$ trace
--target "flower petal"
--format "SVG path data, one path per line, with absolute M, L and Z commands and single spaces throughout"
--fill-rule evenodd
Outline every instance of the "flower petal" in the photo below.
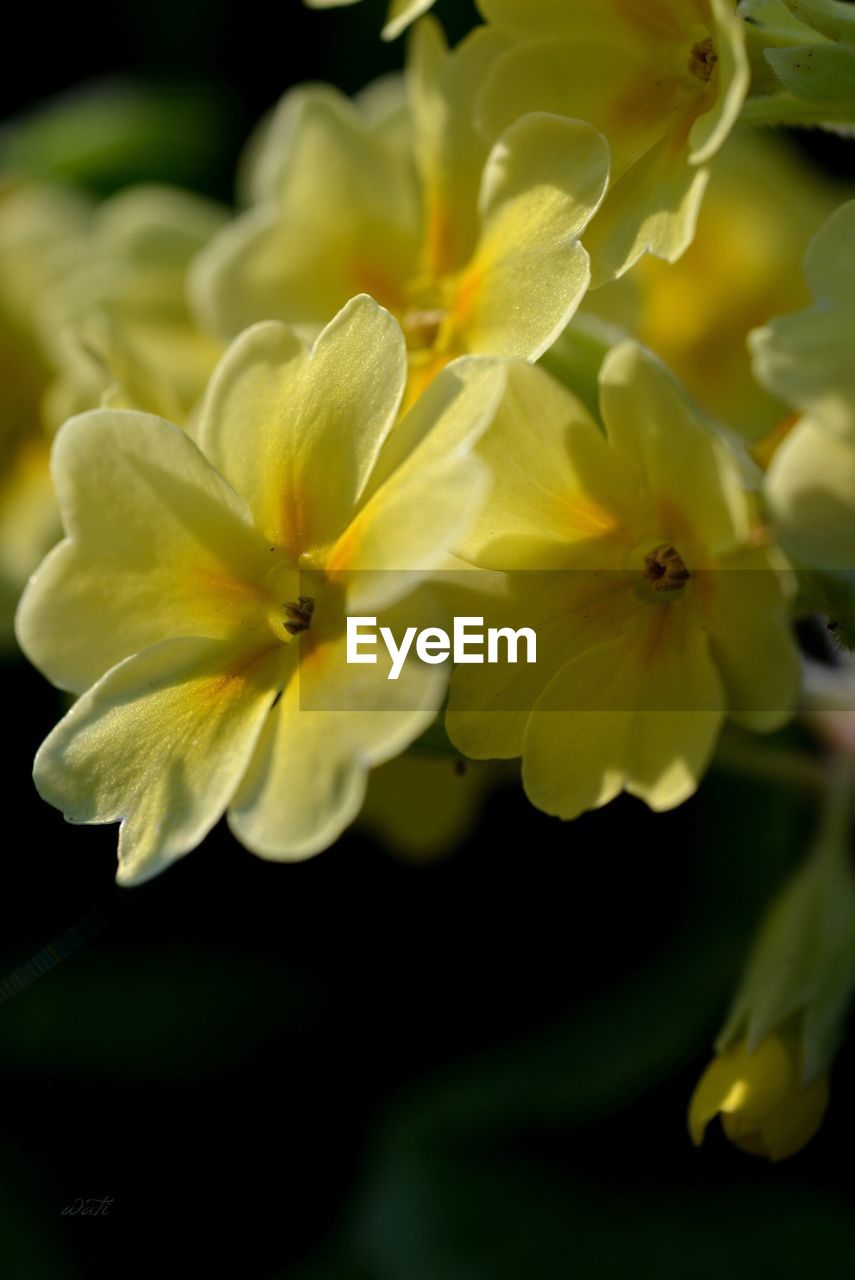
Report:
M 206 456 L 249 502 L 257 524 L 271 543 L 298 555 L 330 544 L 346 526 L 385 438 L 395 421 L 406 381 L 406 352 L 402 333 L 393 318 L 366 295 L 352 300 L 325 329 L 310 352 L 290 329 L 275 322 L 256 325 L 233 343 L 212 379 L 199 422 L 198 437 Z
M 99 409 L 71 420 L 59 433 L 53 451 L 53 473 L 67 538 L 50 554 L 30 581 L 19 606 L 16 634 L 25 653 L 58 686 L 80 692 L 119 661 L 167 636 L 226 637 L 258 624 L 266 605 L 265 578 L 268 548 L 254 528 L 246 505 L 210 466 L 193 442 L 177 427 L 145 414 Z
M 527 113 L 547 113 L 587 122 L 607 138 L 610 148 L 614 180 L 662 138 L 672 112 L 673 83 L 665 75 L 660 76 L 658 86 L 651 82 L 648 51 L 618 29 L 597 35 L 580 21 L 580 28 L 568 37 L 531 40 L 511 47 L 497 59 L 487 75 L 478 104 L 478 118 L 487 137 L 496 138 Z
M 586 236 L 586 244 L 592 259 L 592 287 L 596 288 L 622 276 L 647 252 L 672 263 L 678 260 L 692 242 L 709 175 L 707 169 L 689 164 L 686 151 L 671 137 L 665 137 L 629 168 L 614 185 Z
M 507 388 L 492 423 L 478 445 L 478 452 L 492 470 L 493 484 L 489 502 L 458 547 L 459 554 L 482 567 L 506 571 L 566 569 L 588 565 L 600 569 L 623 566 L 623 523 L 633 526 L 638 486 L 636 473 L 613 450 L 580 401 L 556 379 L 537 366 L 515 363 L 507 366 Z M 616 546 L 606 547 L 606 540 L 616 539 Z
M 382 32 L 383 39 L 389 41 L 396 38 L 413 22 L 420 16 L 428 11 L 436 0 L 390 0 L 387 20 Z
M 709 0 L 713 25 L 712 38 L 718 60 L 715 74 L 719 89 L 713 106 L 695 121 L 689 139 L 691 147 L 690 162 L 695 165 L 705 163 L 721 148 L 736 124 L 751 82 L 751 75 L 746 47 L 745 29 L 743 20 L 728 0 Z
M 271 715 L 251 767 L 230 810 L 229 823 L 237 838 L 254 853 L 277 861 L 307 858 L 331 845 L 358 814 L 365 794 L 367 770 L 398 755 L 428 728 L 438 712 L 447 683 L 447 669 L 408 660 L 398 681 L 387 680 L 387 666 L 380 655 L 377 665 L 347 665 L 345 638 L 333 619 L 327 631 L 315 627 L 301 639 L 300 664 Z M 419 625 L 422 610 L 420 601 L 411 597 L 404 606 L 394 607 L 378 619 L 378 625 L 390 626 L 399 639 L 405 626 Z M 426 601 L 426 618 L 436 618 Z
M 657 811 L 671 809 L 692 795 L 709 762 L 723 720 L 724 700 L 721 682 L 709 654 L 706 637 L 683 610 L 667 605 L 645 607 L 637 617 L 626 619 L 622 636 L 585 649 L 557 674 L 544 691 L 528 721 L 524 742 L 523 779 L 526 792 L 536 807 L 567 820 L 605 804 L 625 789 Z
M 504 388 L 504 370 L 500 362 L 477 358 L 465 358 L 448 366 L 395 429 L 382 450 L 361 507 L 334 546 L 324 564 L 329 574 L 347 579 L 351 610 L 367 609 L 369 600 L 394 599 L 410 587 L 411 576 L 439 565 L 442 556 L 459 541 L 485 498 L 490 478 L 483 463 L 471 451 L 492 417 Z
M 478 190 L 490 145 L 474 124 L 474 98 L 503 43 L 491 29 L 480 27 L 450 52 L 438 22 L 427 20 L 415 27 L 408 48 L 406 80 L 412 125 L 413 144 L 424 196 L 426 225 L 422 268 L 428 276 L 441 277 L 463 265 L 471 256 L 478 234 Z
M 624 342 L 611 350 L 601 368 L 601 407 L 610 443 L 635 468 L 652 499 L 653 532 L 671 538 L 689 564 L 690 557 L 721 554 L 746 543 L 749 533 L 749 508 L 739 470 L 721 440 L 703 422 L 671 377 L 653 355 L 633 342 Z
M 825 570 L 850 571 L 855 567 L 855 431 L 849 434 L 838 433 L 811 418 L 802 418 L 777 449 L 766 477 L 765 493 L 784 545 L 803 563 Z
M 584 296 L 590 279 L 588 258 L 578 239 L 601 203 L 608 185 L 609 155 L 605 139 L 587 124 L 546 115 L 529 115 L 509 128 L 493 149 L 484 170 L 480 199 L 482 230 L 475 256 L 456 284 L 452 323 L 467 350 L 528 359 L 537 359 L 563 330 Z
M 722 1124 L 728 1138 L 750 1154 L 763 1154 L 774 1163 L 786 1159 L 800 1151 L 813 1137 L 821 1126 L 829 1101 L 829 1088 L 827 1078 L 823 1075 L 802 1089 L 797 1080 L 793 1079 L 785 1099 L 758 1124 L 740 1113 L 724 1115 Z
M 196 846 L 220 818 L 246 769 L 274 697 L 285 651 L 280 645 L 249 649 L 222 642 L 186 638 L 165 641 L 118 665 L 80 699 L 44 742 L 36 758 L 34 774 L 39 793 L 74 823 L 120 823 L 118 881 L 125 885 L 141 883 Z
M 384 125 L 366 121 L 352 102 L 327 90 L 302 90 L 293 106 L 287 97 L 280 106 L 254 161 L 259 187 L 267 193 L 262 204 L 237 219 L 198 256 L 190 277 L 191 298 L 203 324 L 229 338 L 256 321 L 274 319 L 301 325 L 324 325 L 351 297 L 366 291 L 394 310 L 400 308 L 400 282 L 417 274 L 422 227 L 422 211 L 415 169 L 401 163 L 399 149 L 388 142 Z
M 771 731 L 791 719 L 796 709 L 801 683 L 801 664 L 790 624 L 787 583 L 779 564 L 765 551 L 747 551 L 728 558 L 702 585 L 702 598 L 709 593 L 704 612 L 710 635 L 712 653 L 726 688 L 729 717 L 754 731 Z
M 792 1066 L 784 1045 L 778 1036 L 770 1035 L 751 1053 L 742 1043 L 716 1056 L 699 1081 L 691 1100 L 689 1112 L 689 1129 L 693 1144 L 699 1146 L 710 1121 L 719 1113 L 728 1116 L 738 1115 L 754 1126 L 769 1116 L 782 1101 L 790 1085 Z

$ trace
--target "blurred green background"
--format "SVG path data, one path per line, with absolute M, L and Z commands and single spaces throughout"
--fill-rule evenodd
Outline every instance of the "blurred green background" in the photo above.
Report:
M 657 818 L 629 799 L 567 827 L 539 815 L 513 789 L 497 792 L 477 830 L 454 857 L 434 865 L 407 865 L 355 833 L 309 864 L 278 868 L 251 858 L 219 829 L 200 851 L 142 890 L 113 890 L 115 830 L 71 828 L 36 798 L 30 779 L 31 754 L 59 713 L 59 698 L 20 662 L 2 672 L 8 731 L 0 977 L 24 967 L 25 991 L 0 985 L 0 1278 L 50 1280 L 144 1274 L 326 1280 L 707 1280 L 849 1278 L 855 1273 L 855 1224 L 849 1154 L 855 1129 L 852 1046 L 840 1056 L 827 1127 L 799 1159 L 772 1169 L 729 1148 L 715 1132 L 701 1153 L 689 1147 L 684 1112 L 764 903 L 804 851 L 812 820 L 811 801 L 797 792 L 714 772 L 694 802 Z M 294 82 L 323 77 L 350 91 L 399 64 L 403 48 L 379 43 L 382 0 L 320 15 L 291 0 L 273 8 L 256 0 L 126 0 L 120 5 L 97 2 L 84 8 L 28 8 L 6 49 L 0 162 L 106 194 L 131 181 L 163 179 L 230 200 L 236 155 L 254 121 Z M 822 166 L 852 175 L 852 144 L 815 134 L 800 142 Z M 454 37 L 466 31 L 472 10 L 460 0 L 436 6 Z M 110 1199 L 99 1215 L 62 1214 L 80 1200 Z

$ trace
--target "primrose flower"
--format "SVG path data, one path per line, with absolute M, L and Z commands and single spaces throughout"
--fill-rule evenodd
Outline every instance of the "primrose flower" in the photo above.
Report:
M 695 1146 L 701 1145 L 708 1123 L 719 1114 L 724 1131 L 729 1140 L 749 1154 L 764 1156 L 774 1162 L 790 1157 L 802 1149 L 819 1130 L 827 1108 L 829 1095 L 827 1078 L 822 1075 L 805 1087 L 801 1082 L 801 1063 L 797 1047 L 790 1037 L 771 1033 L 751 1052 L 743 1042 L 720 1053 L 707 1068 L 692 1097 L 689 1114 L 690 1133 Z
M 497 766 L 462 762 L 446 757 L 412 754 L 400 756 L 372 772 L 358 826 L 370 832 L 391 855 L 407 862 L 420 864 L 438 861 L 450 855 L 475 828 L 488 799 L 489 792 L 501 783 L 501 772 Z
M 126 885 L 141 882 L 196 846 L 227 809 L 236 838 L 261 857 L 304 858 L 328 846 L 359 813 L 368 770 L 396 755 L 427 728 L 442 701 L 445 679 L 439 667 L 409 661 L 395 683 L 378 667 L 346 665 L 345 616 L 370 610 L 398 631 L 429 609 L 418 582 L 462 531 L 485 492 L 484 464 L 470 455 L 470 443 L 488 420 L 503 386 L 502 367 L 491 361 L 464 361 L 449 369 L 392 434 L 406 380 L 406 346 L 394 319 L 363 296 L 349 303 L 309 350 L 293 332 L 275 321 L 252 328 L 229 348 L 211 382 L 196 429 L 198 445 L 178 426 L 139 412 L 101 409 L 74 418 L 58 433 L 52 466 L 67 538 L 45 560 L 22 599 L 16 626 L 22 648 L 56 685 L 82 695 L 40 748 L 34 769 L 41 795 L 76 823 L 120 822 L 118 879 Z
M 228 336 L 259 319 L 275 318 L 315 331 L 355 291 L 369 292 L 399 319 L 409 344 L 412 401 L 450 359 L 468 352 L 535 360 L 552 343 L 575 311 L 589 285 L 589 259 L 579 239 L 606 191 L 609 149 L 589 124 L 542 115 L 516 120 L 490 151 L 470 123 L 474 91 L 495 51 L 493 40 L 467 40 L 449 54 L 437 25 L 427 18 L 415 31 L 408 70 L 410 130 L 401 146 L 401 127 L 326 88 L 299 90 L 287 96 L 256 146 L 249 184 L 257 204 L 216 238 L 194 265 L 191 287 L 202 325 Z
M 851 861 L 852 755 L 832 761 L 822 823 L 813 851 L 772 904 L 762 924 L 726 1025 L 716 1043 L 717 1055 L 699 1083 L 689 1106 L 689 1129 L 697 1146 L 711 1118 L 720 1113 L 726 1136 L 748 1151 L 778 1161 L 800 1150 L 820 1127 L 828 1102 L 828 1073 L 841 1035 L 855 983 L 855 875 Z
M 496 474 L 489 507 L 464 540 L 459 554 L 472 565 L 506 574 L 506 586 L 485 594 L 484 612 L 493 624 L 534 629 L 537 637 L 537 664 L 500 667 L 469 665 L 455 669 L 447 717 L 448 735 L 460 751 L 473 758 L 522 758 L 523 783 L 535 806 L 566 819 L 605 804 L 625 789 L 658 811 L 675 806 L 692 794 L 710 759 L 726 715 L 757 730 L 776 728 L 794 711 L 800 672 L 788 620 L 786 583 L 773 550 L 762 546 L 762 534 L 736 458 L 693 409 L 662 367 L 638 345 L 626 341 L 608 353 L 599 376 L 603 433 L 578 400 L 540 368 L 512 367 L 506 399 L 478 449 Z
M 402 33 L 414 20 L 428 11 L 436 0 L 390 0 L 387 21 L 382 33 L 385 40 L 392 40 Z M 322 9 L 352 4 L 357 0 L 305 0 L 309 8 Z
M 803 310 L 775 320 L 749 337 L 757 380 L 802 414 L 774 451 L 766 476 L 765 495 L 784 542 L 800 561 L 824 570 L 852 570 L 855 563 L 855 305 L 855 200 L 840 206 L 813 240 L 805 260 L 805 275 L 814 303 Z
M 60 371 L 48 394 L 47 411 L 57 425 L 72 415 L 94 407 L 132 408 L 154 413 L 185 426 L 196 406 L 225 344 L 200 330 L 191 318 L 186 299 L 186 275 L 190 262 L 226 220 L 225 211 L 203 198 L 170 187 L 142 186 L 131 188 L 104 202 L 92 217 L 85 248 L 75 269 L 69 272 L 51 293 L 49 317 L 54 360 Z
M 626 272 L 646 250 L 673 263 L 690 244 L 708 175 L 706 166 L 735 126 L 750 80 L 743 28 L 733 0 L 517 0 L 479 0 L 490 38 L 504 37 L 507 49 L 489 67 L 478 105 L 479 120 L 491 138 L 530 111 L 546 111 L 588 121 L 605 135 L 611 149 L 612 167 L 610 193 L 585 238 L 592 258 L 594 288 Z
M 48 471 L 49 439 L 45 429 L 43 401 L 54 371 L 47 339 L 44 312 L 47 295 L 78 256 L 89 216 L 88 202 L 60 188 L 32 184 L 16 185 L 12 183 L 0 184 L 0 645 L 12 642 L 12 620 L 17 599 L 27 577 L 59 533 Z
M 796 152 L 768 131 L 750 130 L 733 134 L 710 165 L 711 175 L 693 242 L 677 263 L 669 265 L 649 254 L 626 277 L 588 295 L 583 309 L 621 325 L 658 354 L 695 399 L 721 421 L 754 441 L 769 432 L 787 412 L 779 398 L 756 383 L 746 347 L 747 334 L 773 316 L 795 310 L 809 301 L 803 281 L 781 264 L 802 260 L 811 238 L 840 201 L 838 194 Z

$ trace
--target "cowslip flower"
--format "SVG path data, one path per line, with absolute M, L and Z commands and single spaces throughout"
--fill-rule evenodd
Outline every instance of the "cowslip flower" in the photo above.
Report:
M 190 420 L 225 344 L 199 329 L 190 315 L 185 291 L 188 265 L 226 220 L 226 212 L 210 201 L 176 188 L 147 185 L 129 188 L 103 203 L 94 213 L 78 261 L 50 293 L 48 318 L 53 361 L 60 372 L 48 391 L 46 410 L 56 425 L 85 410 L 99 406 L 137 409 L 158 414 L 183 426 Z
M 203 252 L 192 269 L 191 288 L 202 325 L 229 337 L 257 319 L 275 318 L 311 329 L 322 325 L 353 292 L 366 291 L 397 316 L 408 339 L 411 373 L 409 399 L 413 401 L 446 363 L 465 352 L 535 359 L 547 349 L 578 307 L 589 283 L 588 255 L 578 240 L 604 195 L 608 178 L 608 150 L 601 136 L 587 124 L 541 115 L 515 121 L 490 150 L 471 125 L 472 96 L 495 49 L 492 40 L 467 40 L 449 54 L 437 24 L 425 18 L 411 43 L 408 73 L 409 125 L 376 116 L 327 88 L 299 90 L 287 96 L 255 148 L 249 184 L 256 203 Z
M 855 983 L 855 877 L 851 864 L 852 754 L 832 759 L 821 827 L 812 852 L 772 904 L 760 928 L 725 1027 L 716 1043 L 717 1055 L 700 1080 L 689 1106 L 689 1128 L 693 1140 L 698 1146 L 710 1121 L 720 1113 L 725 1134 L 745 1150 L 777 1161 L 798 1152 L 819 1129 L 828 1103 L 830 1067 L 840 1040 Z
M 696 400 L 729 427 L 754 441 L 770 432 L 787 412 L 779 397 L 757 384 L 745 344 L 748 333 L 774 316 L 796 310 L 809 301 L 804 284 L 794 271 L 781 269 L 784 263 L 801 262 L 810 240 L 839 202 L 839 193 L 793 150 L 767 130 L 747 130 L 733 134 L 710 165 L 710 180 L 692 244 L 676 263 L 668 265 L 650 254 L 640 260 L 630 274 L 587 296 L 582 309 L 617 323 L 658 354 Z
M 855 306 L 855 200 L 842 205 L 828 220 L 809 246 L 803 271 L 814 303 L 805 309 L 777 319 L 749 335 L 756 379 L 801 415 L 775 449 L 766 474 L 764 492 L 781 537 L 794 556 L 806 564 L 827 570 L 853 570 L 855 561 Z
M 489 68 L 478 106 L 479 119 L 488 136 L 495 136 L 527 111 L 547 111 L 589 121 L 608 139 L 612 157 L 611 188 L 586 237 L 595 287 L 626 272 L 646 250 L 673 263 L 691 242 L 708 175 L 707 166 L 734 126 L 748 90 L 750 77 L 742 25 L 732 0 L 566 0 L 479 0 L 491 37 L 500 32 L 508 48 Z
M 802 1149 L 820 1128 L 828 1105 L 829 1094 L 827 1078 L 822 1074 L 805 1087 L 802 1083 L 802 1066 L 797 1045 L 790 1035 L 772 1033 L 751 1051 L 743 1041 L 719 1054 L 711 1063 L 701 1078 L 691 1100 L 689 1115 L 690 1136 L 696 1146 L 701 1145 L 709 1123 L 718 1115 L 727 1138 L 747 1153 L 765 1157 L 774 1162 L 788 1158 Z
M 453 676 L 447 719 L 448 736 L 463 754 L 476 758 L 521 758 L 525 791 L 537 807 L 566 819 L 603 805 L 625 790 L 659 811 L 673 807 L 692 794 L 710 759 L 726 715 L 760 731 L 778 726 L 793 712 L 800 672 L 788 618 L 786 583 L 773 550 L 759 545 L 761 532 L 736 459 L 691 406 L 663 368 L 639 346 L 627 341 L 609 352 L 599 376 L 604 434 L 570 391 L 539 368 L 513 366 L 506 399 L 478 449 L 494 470 L 495 483 L 488 509 L 475 523 L 459 552 L 470 565 L 505 576 L 505 586 L 485 594 L 484 613 L 501 626 L 530 627 L 537 636 L 537 662 L 531 666 L 458 666 Z
M 17 184 L 0 182 L 0 645 L 11 644 L 14 607 L 27 577 L 57 536 L 57 521 L 48 472 L 49 439 L 44 411 L 44 398 L 54 373 L 45 314 L 46 299 L 56 282 L 78 258 L 85 236 L 90 211 L 88 202 L 60 188 L 35 184 Z
M 382 33 L 384 40 L 392 40 L 402 33 L 412 22 L 431 8 L 436 0 L 390 0 L 387 20 Z M 309 8 L 323 9 L 348 5 L 356 2 L 356 0 L 305 0 Z
M 484 464 L 470 454 L 470 442 L 486 423 L 502 388 L 502 367 L 492 361 L 464 361 L 449 370 L 392 434 L 407 376 L 405 343 L 394 319 L 369 298 L 348 303 L 309 351 L 294 332 L 274 321 L 254 327 L 230 347 L 210 382 L 195 437 L 162 419 L 132 411 L 99 409 L 74 418 L 58 432 L 52 467 L 67 536 L 32 578 L 18 611 L 17 630 L 23 651 L 60 687 L 82 695 L 40 748 L 34 769 L 41 795 L 76 823 L 120 822 L 118 881 L 140 883 L 197 845 L 227 809 L 236 838 L 260 856 L 282 859 L 307 857 L 332 843 L 360 809 L 368 770 L 401 752 L 435 717 L 447 683 L 441 668 L 408 661 L 399 681 L 389 681 L 380 667 L 346 665 L 345 616 L 371 609 L 397 630 L 419 618 L 419 580 L 463 529 L 486 487 Z
M 428 754 L 409 754 L 400 756 L 372 772 L 364 805 L 359 817 L 359 827 L 367 832 L 394 857 L 415 864 L 434 863 L 450 856 L 476 828 L 490 793 L 502 783 L 501 771 L 497 766 L 467 763 L 464 768 L 459 760 Z

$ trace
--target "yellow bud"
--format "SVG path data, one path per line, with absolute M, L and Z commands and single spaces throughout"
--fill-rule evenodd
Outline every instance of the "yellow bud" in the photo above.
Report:
M 765 1157 L 774 1162 L 785 1159 L 801 1150 L 818 1131 L 828 1106 L 829 1092 L 827 1075 L 822 1074 L 806 1085 L 802 1081 L 801 1054 L 795 1038 L 790 1033 L 771 1033 L 753 1051 L 743 1040 L 718 1054 L 705 1071 L 694 1092 L 689 1106 L 688 1125 L 693 1144 L 701 1146 L 708 1123 L 719 1114 L 724 1131 L 729 1140 L 748 1153 Z

